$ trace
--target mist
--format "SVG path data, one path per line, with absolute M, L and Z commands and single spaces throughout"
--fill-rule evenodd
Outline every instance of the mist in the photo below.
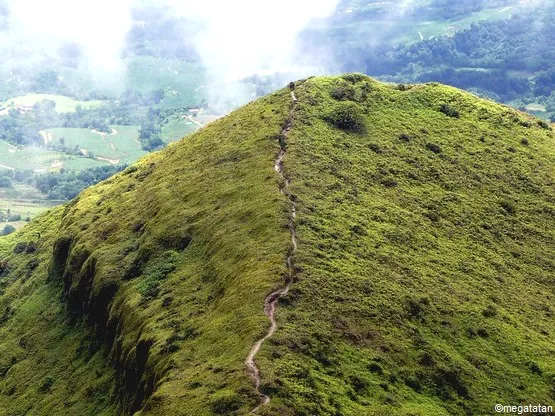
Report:
M 336 10 L 339 0 L 313 0 L 301 2 L 290 0 L 263 3 L 253 0 L 240 0 L 224 3 L 214 0 L 199 2 L 188 0 L 184 1 L 168 1 L 168 5 L 177 16 L 193 20 L 201 25 L 194 37 L 197 52 L 207 70 L 208 94 L 213 105 L 218 106 L 220 102 L 233 101 L 240 105 L 250 98 L 236 81 L 255 75 L 263 76 L 283 73 L 283 82 L 286 77 L 301 77 L 309 75 L 319 75 L 329 72 L 326 51 L 315 49 L 301 55 L 298 49 L 297 39 L 302 30 L 314 20 L 328 17 Z
M 338 0 L 297 1 L 293 0 L 285 0 L 278 2 L 268 2 L 264 4 L 254 0 L 239 0 L 227 3 L 212 0 L 200 3 L 195 1 L 177 1 L 172 4 L 178 14 L 182 16 L 200 20 L 204 25 L 203 30 L 198 33 L 195 39 L 200 56 L 210 72 L 219 76 L 225 80 L 230 81 L 261 72 L 283 72 L 301 68 L 295 58 L 295 48 L 297 36 L 312 20 L 329 16 L 336 8 Z M 318 65 L 318 57 L 314 57 L 313 65 Z
M 313 54 L 303 53 L 302 60 L 297 52 L 297 39 L 300 32 L 312 21 L 330 16 L 338 5 L 339 0 L 313 0 L 300 2 L 291 0 L 263 3 L 252 0 L 238 0 L 234 2 L 178 0 L 157 1 L 145 0 L 98 0 L 94 2 L 77 2 L 70 0 L 54 0 L 47 2 L 39 0 L 7 0 L 8 30 L 0 33 L 0 47 L 4 56 L 10 60 L 12 69 L 39 67 L 44 70 L 60 59 L 60 51 L 76 49 L 79 67 L 89 72 L 93 84 L 110 84 L 125 85 L 126 60 L 124 56 L 128 35 L 133 26 L 132 11 L 137 7 L 165 7 L 167 14 L 197 28 L 192 39 L 178 36 L 171 39 L 177 47 L 185 43 L 192 44 L 206 71 L 206 88 L 214 99 L 223 100 L 245 92 L 237 90 L 236 81 L 255 74 L 294 73 L 299 76 L 326 73 L 325 50 L 315 50 Z

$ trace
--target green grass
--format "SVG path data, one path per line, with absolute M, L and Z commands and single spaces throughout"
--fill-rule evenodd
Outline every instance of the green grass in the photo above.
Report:
M 357 74 L 342 77 L 313 78 L 297 84 L 293 127 L 289 134 L 284 167 L 298 210 L 295 225 L 299 246 L 294 258 L 295 283 L 278 308 L 279 330 L 257 356 L 265 392 L 273 398 L 260 415 L 491 415 L 494 403 L 552 403 L 555 372 L 553 303 L 554 285 L 555 201 L 553 197 L 555 146 L 553 133 L 529 116 L 453 88 L 432 84 L 399 89 Z M 243 363 L 254 341 L 269 327 L 262 310 L 266 294 L 283 285 L 290 239 L 287 225 L 290 207 L 280 190 L 273 164 L 291 105 L 288 88 L 250 104 L 158 153 L 147 156 L 125 171 L 89 189 L 71 203 L 42 215 L 17 233 L 0 239 L 0 404 L 6 415 L 116 415 L 198 415 L 247 414 L 258 401 Z M 355 107 L 352 117 L 335 116 Z M 441 113 L 442 105 L 457 111 Z
M 279 309 L 279 319 L 286 326 L 265 351 L 266 389 L 276 393 L 267 414 L 279 414 L 280 409 L 295 409 L 295 414 L 458 415 L 492 413 L 492 404 L 519 402 L 552 402 L 555 367 L 553 335 L 553 276 L 555 203 L 553 196 L 555 151 L 553 134 L 522 113 L 480 99 L 455 89 L 438 85 L 416 86 L 404 92 L 363 78 L 355 84 L 359 108 L 366 113 L 367 134 L 348 133 L 335 128 L 325 120 L 336 105 L 329 92 L 342 82 L 338 77 L 308 80 L 297 92 L 300 101 L 285 163 L 292 180 L 291 191 L 298 201 L 298 280 L 286 305 Z M 460 113 L 459 118 L 446 116 L 438 110 L 446 102 Z M 372 91 L 363 99 L 363 89 Z
M 60 113 L 75 112 L 76 108 L 79 106 L 85 109 L 96 108 L 101 106 L 105 103 L 99 100 L 83 101 L 78 101 L 66 96 L 51 94 L 29 94 L 11 98 L 2 103 L 2 106 L 10 107 L 16 105 L 30 107 L 44 100 L 50 100 L 56 102 L 56 111 Z

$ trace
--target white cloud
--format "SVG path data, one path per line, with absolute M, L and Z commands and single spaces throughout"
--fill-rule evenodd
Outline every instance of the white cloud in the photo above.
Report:
M 13 34 L 22 42 L 27 43 L 29 47 L 42 48 L 53 52 L 63 44 L 67 42 L 73 42 L 82 46 L 92 68 L 112 69 L 119 64 L 119 56 L 125 42 L 125 37 L 131 25 L 131 17 L 130 12 L 131 0 L 104 0 L 86 1 L 64 0 L 12 0 L 10 6 L 10 24 Z
M 207 67 L 212 71 L 228 80 L 235 79 L 262 71 L 267 72 L 288 70 L 295 66 L 293 59 L 295 41 L 299 33 L 312 19 L 328 17 L 337 6 L 338 0 L 290 0 L 272 1 L 238 0 L 231 2 L 225 2 L 213 0 L 199 1 L 183 0 L 185 1 L 169 1 L 177 14 L 184 17 L 199 19 L 205 23 L 204 30 L 199 33 L 196 38 L 199 53 Z

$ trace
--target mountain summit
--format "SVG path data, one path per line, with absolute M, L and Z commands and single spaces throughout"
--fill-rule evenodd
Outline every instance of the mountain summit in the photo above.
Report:
M 445 415 L 492 414 L 494 404 L 553 403 L 555 376 L 555 138 L 549 125 L 517 111 L 440 84 L 388 85 L 359 74 L 306 79 L 249 104 L 160 152 L 145 157 L 121 173 L 89 189 L 66 206 L 51 210 L 16 233 L 0 239 L 0 415 L 245 415 L 252 411 L 261 415 Z

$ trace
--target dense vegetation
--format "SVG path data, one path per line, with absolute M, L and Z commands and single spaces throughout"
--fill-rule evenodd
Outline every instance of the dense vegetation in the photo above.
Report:
M 262 390 L 273 398 L 259 413 L 270 415 L 445 415 L 490 414 L 494 403 L 552 402 L 555 373 L 553 299 L 555 138 L 547 123 L 441 84 L 387 86 L 357 73 L 340 77 L 314 78 L 296 83 L 297 104 L 293 107 L 293 126 L 286 140 L 285 170 L 298 211 L 295 225 L 299 246 L 294 258 L 295 280 L 291 293 L 280 301 L 277 316 L 280 328 L 256 358 L 263 377 Z M 195 415 L 247 414 L 258 401 L 243 363 L 253 343 L 269 325 L 262 312 L 265 295 L 283 284 L 290 245 L 288 201 L 280 192 L 273 165 L 292 106 L 288 88 L 254 102 L 160 152 L 152 154 L 99 185 L 88 189 L 68 205 L 49 212 L 23 229 L 0 240 L 0 407 L 8 414 L 88 414 Z
M 34 177 L 32 182 L 37 189 L 47 195 L 48 199 L 61 200 L 69 200 L 74 198 L 85 189 L 90 186 L 102 181 L 125 168 L 125 166 L 105 166 L 101 167 L 75 172 L 54 172 L 38 175 Z
M 114 174 L 123 170 L 126 166 L 122 165 L 120 166 L 105 166 L 94 168 L 86 169 L 76 172 L 66 171 L 62 169 L 60 172 L 53 172 L 38 174 L 31 171 L 26 171 L 4 172 L 0 177 L 0 188 L 11 188 L 14 180 L 15 181 L 33 186 L 46 195 L 48 199 L 59 200 L 71 200 L 88 187 L 104 180 L 108 178 Z

